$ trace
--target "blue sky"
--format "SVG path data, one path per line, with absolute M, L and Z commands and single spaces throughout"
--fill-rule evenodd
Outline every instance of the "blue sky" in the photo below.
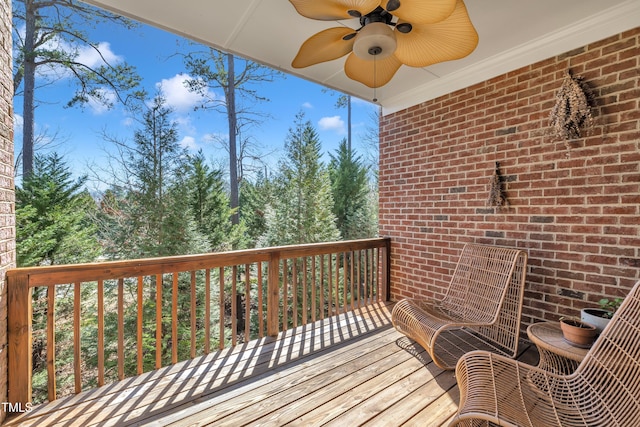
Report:
M 187 43 L 175 35 L 149 26 L 141 25 L 133 30 L 126 30 L 117 26 L 99 27 L 88 31 L 93 41 L 100 43 L 101 54 L 113 61 L 126 61 L 136 67 L 143 80 L 142 85 L 150 94 L 160 88 L 175 112 L 181 143 L 191 151 L 203 150 L 207 159 L 221 166 L 228 164 L 226 153 L 220 144 L 212 141 L 211 135 L 226 135 L 226 117 L 213 111 L 193 111 L 199 97 L 185 88 L 183 82 L 187 76 L 180 56 L 175 54 Z M 65 108 L 75 89 L 73 79 L 63 76 L 37 89 L 36 134 L 45 135 L 44 141 L 56 135 L 52 150 L 59 152 L 78 175 L 98 170 L 112 147 L 102 136 L 103 131 L 120 139 L 131 140 L 133 132 L 141 126 L 131 119 L 120 106 L 107 110 L 97 105 Z M 347 109 L 335 107 L 338 96 L 336 92 L 324 90 L 322 86 L 288 75 L 261 86 L 260 95 L 269 98 L 270 102 L 256 105 L 258 110 L 269 114 L 269 118 L 248 132 L 264 159 L 274 168 L 283 153 L 284 142 L 298 112 L 303 111 L 318 132 L 324 154 L 334 151 L 347 133 Z M 371 117 L 377 110 L 376 105 L 357 99 L 352 100 L 352 139 L 354 149 L 364 156 L 367 145 L 361 141 L 367 129 L 375 125 Z M 17 96 L 14 101 L 16 120 L 15 136 L 16 156 L 22 145 L 21 137 L 22 99 Z M 80 51 L 80 58 L 89 63 L 96 60 L 96 55 L 89 51 Z M 214 90 L 214 96 L 222 97 L 221 90 Z M 41 86 L 45 79 L 38 79 Z

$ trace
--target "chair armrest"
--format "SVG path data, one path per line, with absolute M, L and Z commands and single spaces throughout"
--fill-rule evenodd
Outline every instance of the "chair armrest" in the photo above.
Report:
M 466 420 L 484 420 L 508 426 L 531 426 L 538 425 L 553 426 L 558 425 L 557 410 L 562 411 L 561 407 L 579 416 L 579 408 L 571 409 L 572 397 L 571 382 L 573 377 L 555 374 L 503 356 L 484 351 L 473 351 L 464 355 L 456 364 L 456 376 L 460 392 L 460 403 L 458 412 L 450 426 L 454 426 Z

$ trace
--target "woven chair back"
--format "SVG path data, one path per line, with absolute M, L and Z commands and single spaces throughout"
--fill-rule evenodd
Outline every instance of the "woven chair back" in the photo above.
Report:
M 515 281 L 516 287 L 520 286 L 524 275 L 522 273 L 524 253 L 516 249 L 502 247 L 471 244 L 467 244 L 463 249 L 446 294 L 440 305 L 449 312 L 454 313 L 459 317 L 467 320 L 488 323 L 494 321 L 499 312 L 504 298 L 508 295 L 511 281 Z
M 573 384 L 573 399 L 576 406 L 583 408 L 582 413 L 594 418 L 586 425 L 618 425 L 623 426 L 640 425 L 640 280 L 634 286 L 616 313 L 574 373 L 570 377 L 569 382 Z M 584 408 L 590 408 L 587 412 Z

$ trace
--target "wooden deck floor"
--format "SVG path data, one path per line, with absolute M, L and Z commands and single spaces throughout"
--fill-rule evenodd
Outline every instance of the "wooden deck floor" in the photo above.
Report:
M 457 409 L 459 394 L 453 372 L 439 370 L 422 349 L 395 331 L 391 325 L 389 305 L 377 305 L 280 333 L 278 339 L 263 339 L 116 383 L 36 407 L 30 412 L 8 420 L 7 425 L 70 426 L 115 426 L 136 425 L 159 426 L 238 426 L 245 425 L 278 426 L 288 425 L 311 426 L 320 425 L 353 426 L 360 425 L 383 426 L 415 425 L 426 426 L 446 425 Z M 535 364 L 536 351 L 523 344 L 521 359 Z

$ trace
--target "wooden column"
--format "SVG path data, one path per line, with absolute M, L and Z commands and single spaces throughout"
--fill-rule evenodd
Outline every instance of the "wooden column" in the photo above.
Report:
M 25 273 L 24 274 L 9 277 L 7 282 L 8 292 L 8 342 L 9 346 L 8 361 L 8 401 L 14 405 L 19 403 L 21 408 L 25 408 L 26 403 L 31 402 L 32 388 L 32 290 L 28 285 L 28 277 Z
M 382 248 L 380 248 L 381 256 L 381 268 L 380 285 L 381 299 L 384 301 L 390 301 L 390 289 L 391 283 L 390 278 L 391 274 L 390 270 L 391 266 L 391 242 L 390 238 L 385 238 L 385 246 Z
M 267 334 L 272 337 L 277 337 L 279 330 L 279 274 L 280 252 L 275 251 L 270 254 L 268 268 L 267 291 Z

